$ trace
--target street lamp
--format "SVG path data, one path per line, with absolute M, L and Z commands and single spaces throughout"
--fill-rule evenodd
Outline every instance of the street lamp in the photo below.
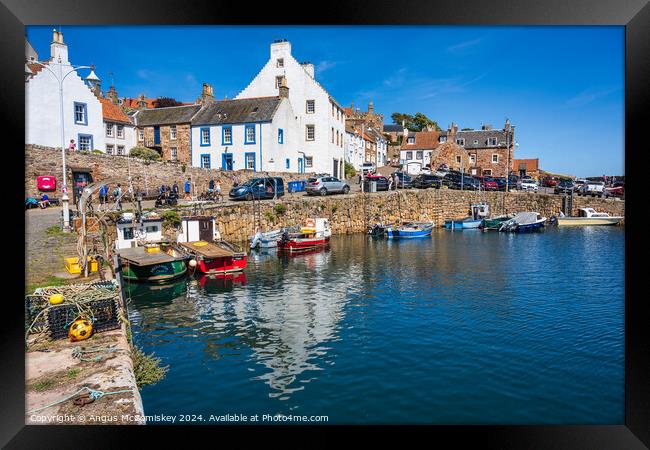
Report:
M 70 232 L 70 223 L 69 200 L 67 189 L 67 178 L 64 129 L 64 117 L 63 94 L 63 82 L 68 75 L 81 69 L 92 69 L 92 66 L 71 66 L 71 70 L 63 74 L 63 65 L 59 56 L 58 63 L 58 74 L 56 73 L 45 64 L 35 61 L 33 63 L 37 64 L 46 69 L 53 75 L 59 84 L 60 119 L 60 133 L 62 152 L 62 167 L 63 173 L 62 190 L 63 222 L 63 232 Z
M 506 176 L 506 193 L 509 192 L 509 181 L 511 168 L 510 155 L 510 144 L 509 142 L 510 130 L 506 130 L 506 146 L 508 157 L 507 161 Z M 513 136 L 514 138 L 514 130 L 515 126 L 513 125 L 509 128 L 511 128 Z

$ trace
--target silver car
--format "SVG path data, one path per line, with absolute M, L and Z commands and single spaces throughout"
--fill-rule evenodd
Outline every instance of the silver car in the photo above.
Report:
M 306 185 L 306 191 L 308 195 L 318 194 L 324 196 L 330 193 L 340 193 L 347 194 L 350 190 L 350 186 L 344 182 L 335 177 L 327 176 L 317 177 L 309 178 Z

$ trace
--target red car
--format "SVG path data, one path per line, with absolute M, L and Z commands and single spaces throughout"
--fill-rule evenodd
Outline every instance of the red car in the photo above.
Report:
M 616 182 L 610 187 L 605 188 L 606 195 L 609 196 L 623 197 L 625 193 L 625 184 L 623 181 L 620 181 Z
M 547 178 L 543 180 L 542 185 L 542 186 L 549 187 L 553 187 L 557 186 L 558 182 L 558 180 L 553 178 Z
M 386 177 L 376 173 L 367 173 L 364 178 L 364 191 L 369 191 L 369 184 L 372 180 L 376 182 L 377 191 L 388 190 L 389 181 Z
M 485 176 L 487 177 L 482 177 L 481 182 L 481 188 L 487 191 L 494 191 L 498 190 L 498 183 L 493 178 L 489 177 Z

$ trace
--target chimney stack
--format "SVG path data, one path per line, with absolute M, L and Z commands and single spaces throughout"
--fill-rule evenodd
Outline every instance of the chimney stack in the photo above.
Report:
M 368 105 L 368 113 L 372 114 L 373 112 L 374 114 L 374 105 L 372 101 L 370 101 Z
M 205 83 L 203 83 L 202 87 L 202 91 L 200 99 L 200 103 L 203 104 L 208 103 L 214 101 L 213 87 L 209 84 Z
M 50 60 L 56 63 L 60 62 L 63 64 L 69 64 L 68 59 L 68 50 L 67 46 L 64 42 L 63 37 L 63 33 L 55 29 L 53 32 L 53 39 L 50 46 L 51 53 Z
M 283 76 L 282 79 L 281 84 L 279 88 L 279 96 L 282 98 L 289 98 L 289 89 L 286 83 L 286 77 Z

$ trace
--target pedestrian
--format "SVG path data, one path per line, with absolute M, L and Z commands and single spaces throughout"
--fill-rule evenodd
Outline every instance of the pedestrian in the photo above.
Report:
M 40 203 L 39 201 L 39 206 L 43 209 L 47 208 L 50 204 L 48 195 L 45 193 L 43 193 L 42 196 Z
M 178 183 L 175 181 L 172 187 L 172 191 L 174 194 L 178 195 L 179 191 Z
M 388 190 L 393 190 L 394 178 L 395 177 L 391 175 L 389 178 L 389 181 Z
M 121 211 L 122 210 L 121 197 L 122 191 L 120 183 L 119 182 L 113 192 L 114 201 L 115 201 L 117 205 L 117 209 Z
M 221 189 L 221 185 L 220 180 L 217 180 L 215 184 L 216 195 L 220 201 L 222 200 Z
M 398 175 L 397 172 L 394 175 L 394 189 L 397 190 L 399 185 L 399 182 L 400 180 Z
M 70 143 L 68 147 L 68 150 L 73 151 L 77 150 L 76 149 L 76 145 L 74 139 L 72 139 L 71 138 Z
M 187 200 L 191 200 L 190 192 L 191 190 L 191 182 L 189 177 L 188 177 L 185 183 L 184 187 L 185 199 Z
M 103 209 L 108 209 L 108 187 L 105 183 L 100 187 L 99 192 L 99 199 L 100 206 L 99 208 L 101 212 L 103 206 L 105 208 Z
M 233 188 L 239 186 L 239 179 L 237 175 L 235 174 L 233 177 Z

